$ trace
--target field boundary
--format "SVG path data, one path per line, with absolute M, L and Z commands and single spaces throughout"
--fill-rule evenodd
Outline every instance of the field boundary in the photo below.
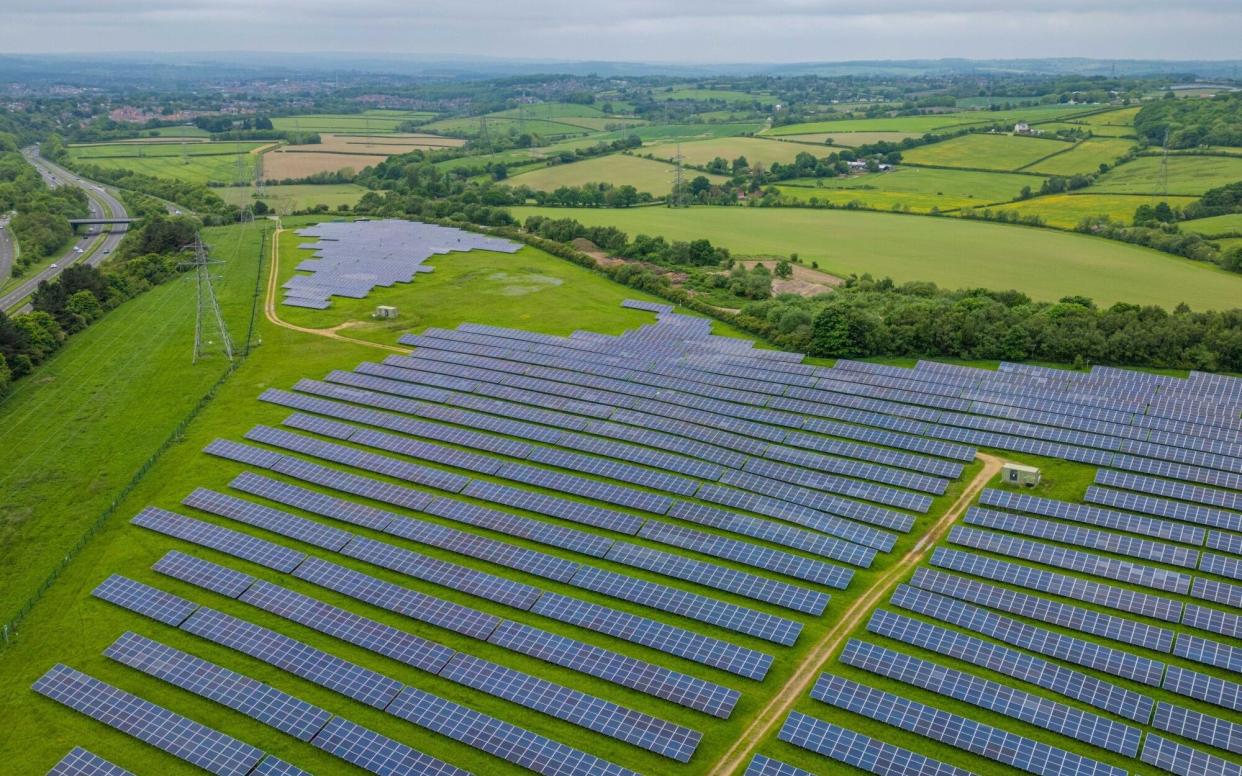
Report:
M 781 691 L 760 711 L 734 744 L 711 769 L 710 773 L 720 775 L 739 772 L 747 759 L 784 717 L 816 677 L 824 665 L 867 614 L 897 583 L 913 567 L 922 561 L 932 547 L 939 542 L 1006 461 L 1002 458 L 980 452 L 976 454 L 985 464 L 946 512 L 893 567 L 882 576 L 841 615 L 836 625 L 828 631 L 807 655 Z

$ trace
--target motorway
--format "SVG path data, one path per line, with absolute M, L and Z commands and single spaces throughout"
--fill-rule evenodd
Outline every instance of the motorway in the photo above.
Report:
M 0 298 L 0 310 L 8 312 L 22 311 L 27 307 L 27 300 L 37 288 L 40 282 L 52 280 L 66 268 L 84 259 L 90 266 L 96 266 L 106 259 L 121 241 L 127 227 L 122 224 L 108 227 L 87 227 L 85 233 L 68 247 L 55 263 L 26 279 L 18 286 Z M 124 217 L 128 215 L 123 205 L 101 185 L 81 178 L 71 172 L 40 157 L 37 148 L 31 147 L 21 151 L 27 161 L 35 167 L 49 186 L 75 185 L 87 192 L 91 218 Z M 0 241 L 0 266 L 4 263 L 4 244 Z M 2 239 L 11 239 L 7 225 Z M 0 278 L 8 278 L 8 273 L 0 273 Z
M 15 256 L 14 243 L 9 228 L 9 214 L 0 215 L 0 284 L 9 277 Z

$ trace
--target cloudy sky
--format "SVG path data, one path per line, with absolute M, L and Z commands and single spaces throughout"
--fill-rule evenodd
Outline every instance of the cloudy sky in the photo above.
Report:
M 951 57 L 996 58 L 1063 56 L 1158 59 L 1221 59 L 1242 57 L 1242 0 L 863 0 L 560 0 L 75 0 L 0 0 L 0 53 L 143 51 L 330 51 L 429 55 L 460 54 L 517 58 L 678 62 L 762 62 Z

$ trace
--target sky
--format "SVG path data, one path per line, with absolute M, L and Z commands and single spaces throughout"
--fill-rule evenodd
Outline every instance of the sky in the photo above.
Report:
M 55 0 L 0 0 L 0 53 L 88 53 L 158 51 L 253 51 L 346 52 L 673 63 L 794 62 L 872 59 L 1077 57 L 1153 59 L 1232 59 L 1242 57 L 1242 0 L 844 0 L 500 0 Z

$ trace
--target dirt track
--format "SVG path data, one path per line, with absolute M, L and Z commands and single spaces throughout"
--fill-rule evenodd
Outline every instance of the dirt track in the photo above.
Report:
M 291 330 L 371 347 L 401 354 L 411 353 L 410 349 L 387 345 L 343 336 L 338 332 L 349 324 L 344 324 L 328 329 L 317 329 L 300 326 L 283 321 L 277 314 L 277 295 L 279 291 L 279 238 L 284 229 L 279 227 L 273 232 L 271 250 L 271 264 L 264 306 L 265 317 L 273 324 Z
M 924 559 L 928 552 L 948 531 L 982 489 L 1000 469 L 1004 461 L 991 455 L 977 453 L 984 465 L 950 508 L 899 561 L 872 585 L 840 618 L 812 649 L 778 695 L 768 703 L 710 771 L 717 776 L 741 772 L 757 745 L 783 720 L 790 709 L 817 678 L 823 666 L 875 605 L 879 603 L 905 574 Z

